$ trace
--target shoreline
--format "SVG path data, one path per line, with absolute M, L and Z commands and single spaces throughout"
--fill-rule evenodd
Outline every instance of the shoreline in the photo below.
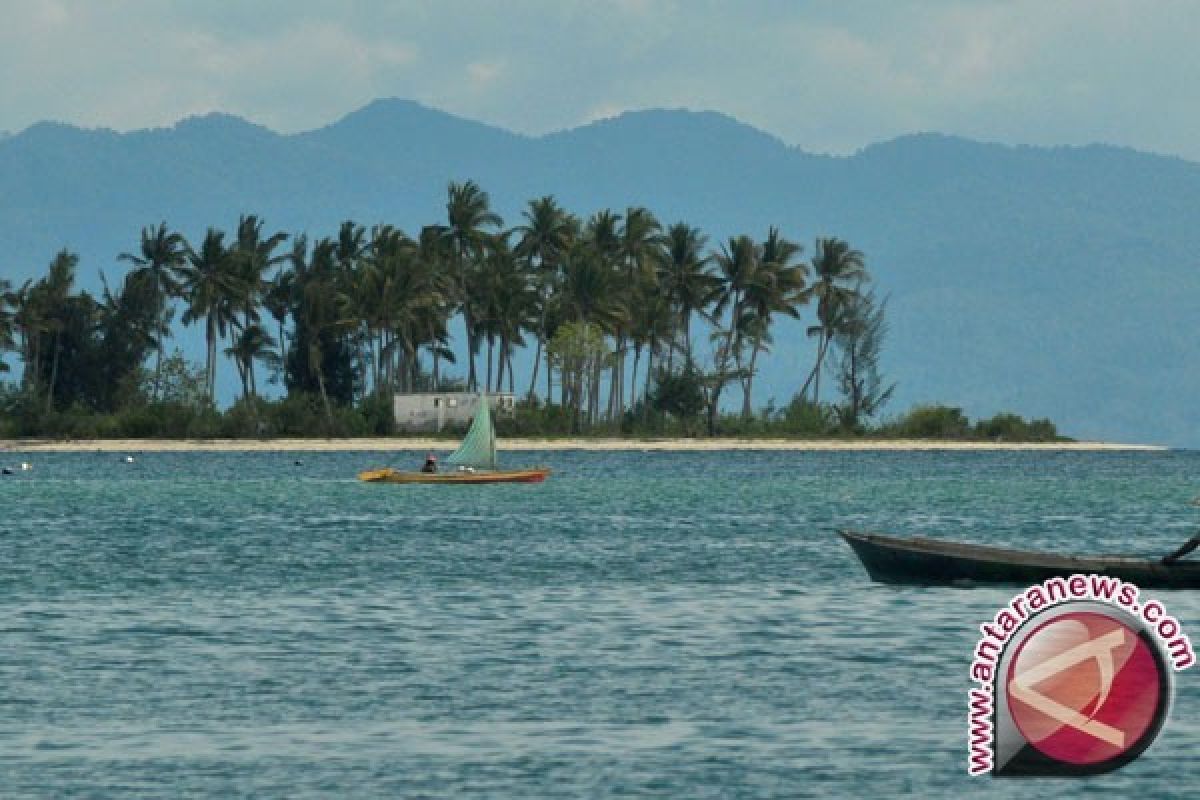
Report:
M 904 451 L 1045 451 L 1068 452 L 1153 452 L 1170 450 L 1166 446 L 1101 442 L 1058 442 L 1036 443 L 923 440 L 816 440 L 720 438 L 716 439 L 699 439 L 511 438 L 497 443 L 500 451 L 628 451 L 713 452 L 739 450 L 817 452 Z M 459 444 L 455 438 L 325 438 L 238 439 L 120 439 L 59 441 L 34 439 L 0 440 L 0 452 L 117 452 L 328 452 L 452 450 Z

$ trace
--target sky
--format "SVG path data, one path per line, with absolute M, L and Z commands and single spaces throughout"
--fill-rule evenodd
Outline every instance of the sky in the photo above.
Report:
M 233 113 L 283 133 L 321 127 L 379 97 L 400 97 L 533 136 L 640 108 L 683 108 L 722 111 L 808 151 L 843 154 L 907 133 L 934 131 L 989 141 L 1046 145 L 1108 143 L 1200 161 L 1200 104 L 1194 101 L 1200 78 L 1200 4 L 1187 0 L 867 0 L 713 2 L 709 0 L 375 0 L 210 0 L 184 3 L 168 0 L 0 0 L 0 131 L 16 132 L 44 119 L 123 130 L 171 125 L 185 116 L 213 111 Z

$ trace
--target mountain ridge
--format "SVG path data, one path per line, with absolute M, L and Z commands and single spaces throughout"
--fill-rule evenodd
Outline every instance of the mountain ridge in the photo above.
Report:
M 409 230 L 443 218 L 448 181 L 474 179 L 491 194 L 495 208 L 514 226 L 526 201 L 549 193 L 577 214 L 644 204 L 666 224 L 683 219 L 707 232 L 710 246 L 741 232 L 761 238 L 773 224 L 811 251 L 815 236 L 839 235 L 864 252 L 882 293 L 890 295 L 891 334 L 884 351 L 884 371 L 900 384 L 893 410 L 918 402 L 952 402 L 979 416 L 1006 409 L 1057 420 L 1071 436 L 1200 446 L 1187 398 L 1200 392 L 1200 345 L 1187 333 L 1200 309 L 1200 238 L 1191 221 L 1200 203 L 1200 163 L 1111 145 L 1045 147 L 1002 144 L 931 132 L 900 136 L 845 156 L 814 155 L 720 112 L 661 109 L 635 111 L 534 138 L 403 100 L 385 97 L 313 130 L 285 134 L 220 111 L 192 116 L 167 127 L 125 132 L 41 122 L 0 140 L 0 239 L 8 244 L 0 275 L 15 282 L 40 275 L 55 252 L 65 246 L 81 252 L 80 284 L 94 288 L 101 268 L 112 278 L 124 271 L 116 255 L 135 248 L 141 227 L 163 220 L 195 241 L 209 225 L 232 229 L 239 213 L 258 213 L 271 228 L 326 236 L 345 218 L 367 225 L 387 221 Z M 784 402 L 801 382 L 812 353 L 802 322 L 781 324 L 755 400 Z

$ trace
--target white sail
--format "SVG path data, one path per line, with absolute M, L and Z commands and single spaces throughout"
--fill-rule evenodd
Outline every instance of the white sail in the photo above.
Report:
M 479 406 L 470 428 L 458 449 L 447 458 L 447 462 L 451 465 L 493 470 L 497 469 L 495 432 L 486 395 L 481 394 L 479 398 Z

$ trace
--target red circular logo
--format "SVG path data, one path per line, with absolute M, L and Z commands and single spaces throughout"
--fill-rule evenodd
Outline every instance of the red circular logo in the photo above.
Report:
M 1165 674 L 1150 645 L 1134 630 L 1120 620 L 1098 612 L 1084 611 L 1063 614 L 1041 625 L 1022 641 L 1010 664 L 1005 685 L 1012 719 L 1027 742 L 1045 755 L 1060 762 L 1075 765 L 1094 765 L 1121 757 L 1135 748 L 1145 749 L 1166 712 Z

